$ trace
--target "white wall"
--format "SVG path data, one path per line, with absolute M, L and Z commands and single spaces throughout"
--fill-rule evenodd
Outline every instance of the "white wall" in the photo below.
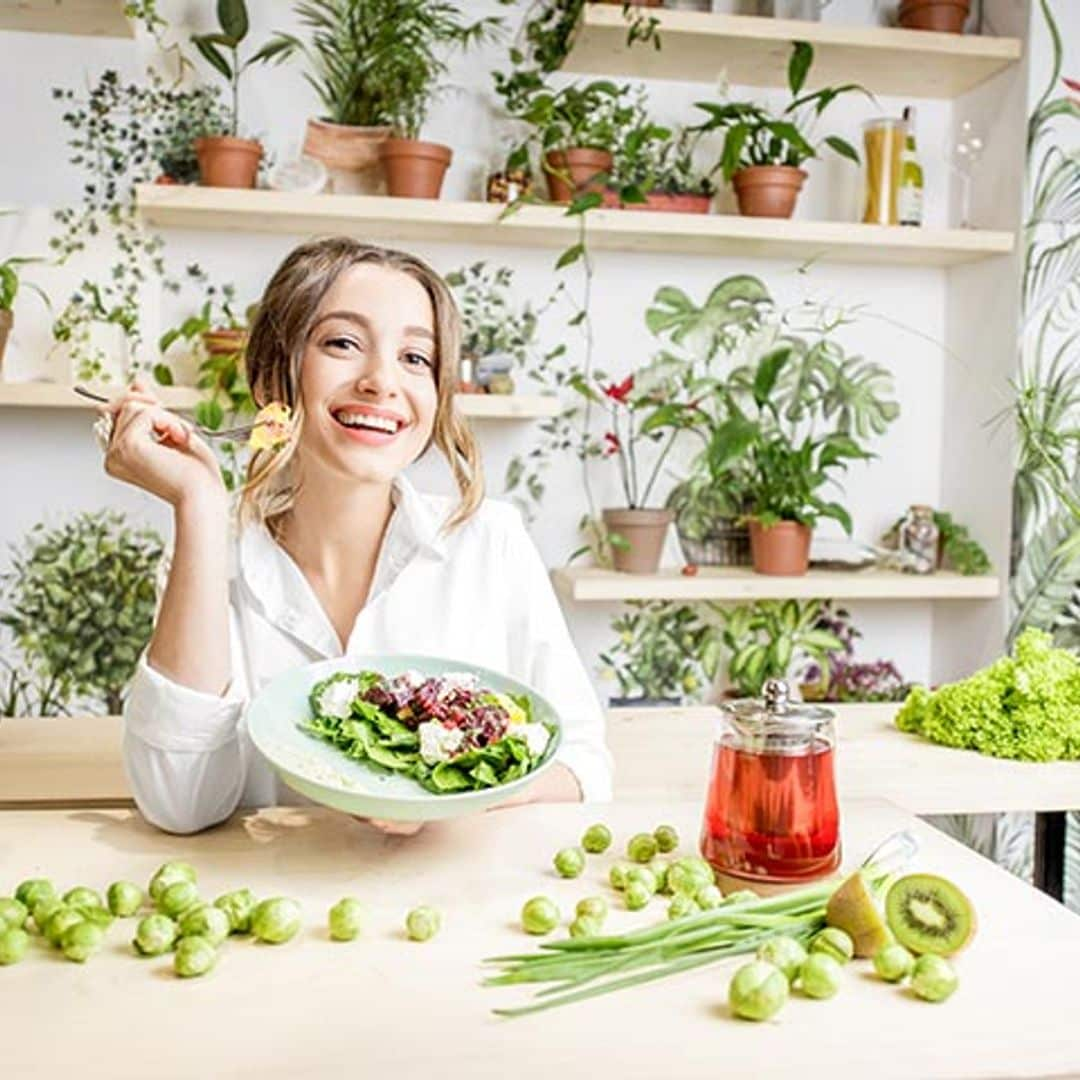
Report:
M 942 345 L 950 335 L 945 271 L 820 265 L 804 275 L 786 261 L 602 253 L 597 258 L 595 310 L 598 364 L 613 372 L 626 371 L 649 356 L 651 342 L 642 322 L 644 309 L 658 285 L 674 283 L 700 299 L 719 278 L 739 271 L 760 274 L 782 302 L 809 296 L 867 308 L 867 316 L 843 335 L 844 344 L 892 368 L 903 415 L 879 446 L 880 460 L 852 471 L 846 487 L 858 538 L 871 540 L 913 501 L 960 500 L 956 483 L 943 487 L 945 455 L 961 452 L 944 442 L 948 360 Z M 79 180 L 66 163 L 64 133 L 49 88 L 83 84 L 108 65 L 131 75 L 148 55 L 145 43 L 0 33 L 0 100 L 20 102 L 5 123 L 6 154 L 0 157 L 0 203 L 36 208 L 31 225 L 7 229 L 6 249 L 26 251 L 41 238 L 43 209 L 78 199 Z M 81 412 L 0 410 L 0 545 L 19 538 L 34 521 L 58 510 L 120 505 L 165 530 L 169 522 L 159 506 L 103 477 L 89 430 L 92 415 Z M 494 136 L 489 70 L 505 63 L 503 46 L 455 62 L 453 76 L 459 90 L 435 108 L 425 135 L 455 146 L 455 159 L 443 193 L 450 198 L 477 197 Z M 217 277 L 236 281 L 242 297 L 255 297 L 294 238 L 175 232 L 168 236 L 168 258 L 177 267 L 195 259 Z M 295 151 L 315 102 L 297 68 L 257 68 L 247 76 L 242 99 L 243 121 L 280 155 Z M 907 676 L 918 679 L 954 674 L 931 664 L 932 610 L 928 604 L 854 606 L 866 658 L 893 657 Z M 557 566 L 578 543 L 574 528 L 583 510 L 577 461 L 561 463 L 552 477 L 553 492 L 533 533 L 548 563 Z M 522 293 L 544 298 L 553 284 L 553 253 L 467 245 L 429 244 L 411 246 L 444 271 L 479 257 L 514 266 Z M 950 179 L 943 159 L 954 111 L 949 103 L 919 101 L 918 130 L 926 174 L 929 224 L 947 223 Z M 798 217 L 856 219 L 861 180 L 858 171 L 836 159 L 814 163 Z M 18 330 L 8 368 L 21 378 L 38 370 L 48 329 L 40 304 L 27 295 L 17 307 Z M 534 434 L 528 425 L 502 423 L 479 426 L 492 493 L 498 493 L 509 454 L 530 447 Z M 650 89 L 656 113 L 667 120 L 692 118 L 692 102 L 711 98 L 712 86 L 655 82 Z M 569 610 L 572 630 L 589 665 L 607 641 L 606 622 L 615 610 L 582 606 Z M 898 115 L 905 101 L 884 99 L 875 107 L 851 98 L 827 117 L 829 129 L 859 143 L 861 122 L 872 114 Z M 261 42 L 267 30 L 291 27 L 285 4 L 254 3 L 252 41 Z M 878 13 L 867 0 L 837 0 L 827 13 L 831 20 L 876 22 Z M 1003 549 L 1000 515 L 993 513 L 978 536 L 997 556 Z M 970 431 L 972 474 L 982 475 L 987 466 L 985 435 Z M 614 501 L 617 494 L 614 471 L 595 471 L 596 490 Z M 162 10 L 178 20 L 211 5 L 165 3 Z M 415 470 L 422 484 L 443 484 L 442 471 L 425 461 Z M 549 325 L 556 338 L 574 341 L 572 329 Z M 469 3 L 469 14 L 502 9 L 487 3 Z

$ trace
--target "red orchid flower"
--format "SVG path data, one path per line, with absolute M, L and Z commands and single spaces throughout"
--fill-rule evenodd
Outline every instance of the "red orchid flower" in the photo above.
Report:
M 618 437 L 613 432 L 606 432 L 603 437 L 605 446 L 604 451 L 605 456 L 610 456 L 619 452 L 621 448 L 621 443 Z
M 1064 85 L 1069 89 L 1075 92 L 1080 92 L 1080 81 L 1079 81 L 1065 77 L 1063 80 Z
M 615 401 L 621 404 L 625 404 L 634 386 L 634 376 L 632 374 L 620 383 L 613 383 L 604 389 L 605 395 Z

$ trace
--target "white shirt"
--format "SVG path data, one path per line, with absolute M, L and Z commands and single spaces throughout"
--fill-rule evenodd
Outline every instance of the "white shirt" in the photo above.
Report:
M 587 801 L 611 798 L 612 762 L 604 741 L 604 716 L 570 635 L 542 562 L 514 506 L 486 499 L 473 516 L 446 535 L 439 531 L 452 506 L 448 497 L 421 495 L 402 477 L 394 486 L 394 511 L 378 558 L 370 595 L 354 623 L 344 654 L 332 624 L 300 569 L 263 527 L 247 526 L 235 542 L 230 588 L 231 683 L 223 697 L 180 686 L 150 666 L 144 655 L 138 666 L 125 707 L 124 760 L 137 805 L 147 820 L 168 832 L 192 833 L 228 818 L 237 807 L 306 801 L 282 784 L 251 744 L 244 718 L 246 701 L 275 677 L 290 668 L 341 655 L 401 653 L 425 654 L 493 668 L 532 687 L 555 707 L 563 723 L 563 741 L 556 757 L 575 773 Z

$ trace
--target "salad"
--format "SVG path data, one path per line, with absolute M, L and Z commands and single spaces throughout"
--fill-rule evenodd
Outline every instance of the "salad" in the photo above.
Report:
M 390 678 L 372 670 L 340 672 L 315 684 L 310 693 L 311 717 L 299 726 L 302 730 L 337 747 L 347 757 L 414 778 L 427 790 L 439 794 L 477 790 L 505 784 L 524 776 L 539 765 L 554 733 L 544 724 L 532 719 L 532 701 L 525 695 L 509 695 L 487 688 L 472 673 L 452 673 L 430 677 L 411 670 Z

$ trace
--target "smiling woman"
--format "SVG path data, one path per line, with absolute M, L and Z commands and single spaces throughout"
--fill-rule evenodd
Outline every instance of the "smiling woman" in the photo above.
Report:
M 286 258 L 266 289 L 247 347 L 247 375 L 256 403 L 285 405 L 290 419 L 282 441 L 255 450 L 241 496 L 236 537 L 230 536 L 226 496 L 213 456 L 196 435 L 138 385 L 109 408 L 115 419 L 105 470 L 168 501 L 175 511 L 175 547 L 151 645 L 139 665 L 125 712 L 125 756 L 137 803 L 148 820 L 170 831 L 193 832 L 227 818 L 238 805 L 266 805 L 287 795 L 252 747 L 243 719 L 248 699 L 284 670 L 332 657 L 408 653 L 486 666 L 530 686 L 554 704 L 564 730 L 555 765 L 528 789 L 526 800 L 602 799 L 610 796 L 611 772 L 600 710 L 539 558 L 515 508 L 484 498 L 479 458 L 471 433 L 454 409 L 460 319 L 446 284 L 426 264 L 409 255 L 337 238 L 302 245 Z M 447 458 L 458 489 L 457 500 L 417 493 L 402 473 L 433 445 Z

